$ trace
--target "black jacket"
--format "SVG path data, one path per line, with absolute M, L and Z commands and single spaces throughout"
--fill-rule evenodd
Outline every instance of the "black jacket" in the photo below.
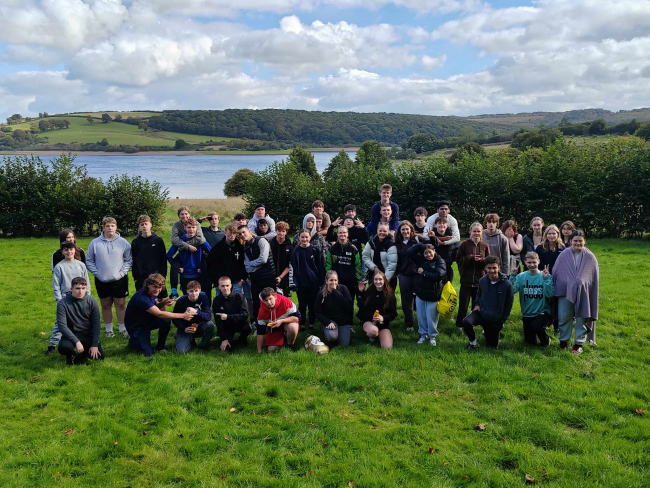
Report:
M 277 241 L 277 237 L 270 240 L 270 245 L 276 272 L 276 276 L 279 276 L 290 264 L 291 253 L 294 247 L 289 239 L 285 237 L 285 241 L 281 244 Z
M 361 257 L 359 251 L 352 243 L 348 242 L 344 245 L 337 242 L 331 246 L 328 252 L 326 262 L 326 271 L 332 270 L 337 272 L 339 279 L 339 283 L 346 284 L 356 284 L 363 280 L 361 269 Z M 348 292 L 355 293 L 356 287 Z
M 244 297 L 242 294 L 233 291 L 227 298 L 222 294 L 217 295 L 213 301 L 212 306 L 212 310 L 214 314 L 214 319 L 217 329 L 217 333 L 222 341 L 226 340 L 231 343 L 234 335 L 238 329 L 235 326 L 240 323 L 247 323 L 248 319 L 248 313 Z M 219 314 L 224 313 L 228 316 L 225 321 L 221 320 Z
M 153 233 L 146 238 L 141 235 L 135 238 L 131 243 L 131 247 L 133 263 L 131 269 L 134 281 L 139 281 L 143 280 L 153 273 L 159 273 L 163 276 L 167 277 L 167 261 L 165 244 L 162 238 Z
M 338 289 L 330 293 L 323 299 L 322 289 L 317 293 L 315 301 L 315 307 L 316 317 L 324 328 L 332 322 L 338 325 L 351 325 L 353 316 L 353 300 L 348 289 L 345 285 L 339 285 Z
M 480 313 L 485 320 L 496 323 L 503 324 L 510 314 L 514 297 L 512 285 L 508 278 L 505 274 L 501 273 L 499 278 L 495 284 L 492 284 L 488 275 L 484 276 L 480 279 L 475 304 L 480 306 Z
M 172 321 L 177 328 L 183 330 L 191 325 L 209 321 L 212 319 L 209 297 L 202 291 L 195 302 L 191 301 L 188 295 L 185 295 L 178 299 L 173 310 L 174 313 L 183 313 L 190 307 L 197 309 L 197 314 L 189 321 L 182 319 L 173 319 Z
M 540 262 L 537 269 L 543 270 L 546 265 L 550 266 L 549 267 L 549 272 L 553 275 L 553 268 L 557 259 L 559 255 L 565 248 L 557 247 L 555 251 L 550 250 L 544 250 L 543 245 L 539 245 L 535 250 L 539 257 Z
M 417 269 L 418 267 L 408 255 L 409 250 L 419 242 L 418 238 L 414 237 L 408 240 L 408 242 L 404 245 L 402 236 L 396 236 L 396 246 L 398 254 L 398 262 L 397 275 L 412 276 L 417 275 Z
M 369 240 L 369 233 L 365 227 L 361 228 L 354 226 L 352 228 L 348 228 L 348 241 L 351 243 L 361 252 L 363 247 Z M 326 238 L 327 242 L 335 243 L 338 239 L 337 234 L 338 227 L 330 226 Z
M 389 326 L 390 322 L 397 317 L 397 305 L 395 295 L 392 295 L 386 307 L 384 305 L 384 298 L 382 292 L 370 292 L 366 290 L 358 301 L 359 309 L 357 316 L 363 323 L 372 321 L 375 310 L 379 310 L 379 314 L 383 316 L 385 326 Z
M 226 237 L 210 250 L 207 263 L 209 278 L 214 287 L 218 287 L 218 279 L 223 276 L 228 276 L 234 284 L 242 280 L 246 279 L 247 275 L 244 264 L 244 248 L 237 238 L 232 245 L 228 245 Z
M 432 260 L 425 259 L 422 253 L 424 245 L 420 243 L 410 248 L 408 252 L 410 258 L 415 264 L 417 268 L 422 268 L 424 273 L 418 274 L 417 273 L 415 291 L 417 297 L 424 301 L 431 302 L 436 302 L 440 300 L 441 295 L 446 279 L 446 263 L 437 253 Z

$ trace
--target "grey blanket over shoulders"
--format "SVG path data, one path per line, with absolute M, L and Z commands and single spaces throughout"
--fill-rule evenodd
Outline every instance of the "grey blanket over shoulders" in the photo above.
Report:
M 596 321 L 598 317 L 599 279 L 599 269 L 596 257 L 589 249 L 583 247 L 582 256 L 579 268 L 577 270 L 574 261 L 573 250 L 569 247 L 560 253 L 553 270 L 553 280 L 555 288 L 555 296 L 564 297 L 575 305 L 575 318 L 584 318 L 589 322 Z

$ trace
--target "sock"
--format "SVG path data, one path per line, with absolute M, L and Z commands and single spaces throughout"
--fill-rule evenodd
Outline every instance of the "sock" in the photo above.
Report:
M 126 331 L 125 325 L 123 323 L 119 323 L 118 326 L 120 334 L 121 332 Z
M 478 344 L 477 340 L 473 340 L 475 341 L 470 341 L 470 345 L 478 345 Z
M 106 323 L 105 326 L 105 330 L 106 332 L 111 331 L 113 330 L 113 326 L 112 323 Z
M 171 293 L 172 295 L 176 295 L 178 294 L 177 292 L 177 288 L 171 288 Z

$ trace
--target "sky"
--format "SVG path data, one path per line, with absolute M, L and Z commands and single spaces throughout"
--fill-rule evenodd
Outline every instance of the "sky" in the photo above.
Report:
M 254 108 L 269 108 L 338 111 L 412 113 L 435 115 L 466 115 L 603 108 L 616 111 L 650 106 L 650 0 L 635 0 L 327 0 L 0 0 L 0 121 L 15 113 L 28 116 L 79 111 Z

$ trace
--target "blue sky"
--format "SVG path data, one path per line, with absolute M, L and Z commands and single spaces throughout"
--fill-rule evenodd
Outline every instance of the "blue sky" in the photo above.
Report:
M 598 107 L 616 110 L 650 106 L 647 84 L 650 77 L 650 3 L 646 0 L 540 0 L 536 1 L 424 0 L 167 0 L 163 3 L 150 0 L 2 0 L 0 14 L 0 116 L 90 110 L 270 108 L 297 108 L 311 110 L 381 111 L 441 115 L 569 110 Z

